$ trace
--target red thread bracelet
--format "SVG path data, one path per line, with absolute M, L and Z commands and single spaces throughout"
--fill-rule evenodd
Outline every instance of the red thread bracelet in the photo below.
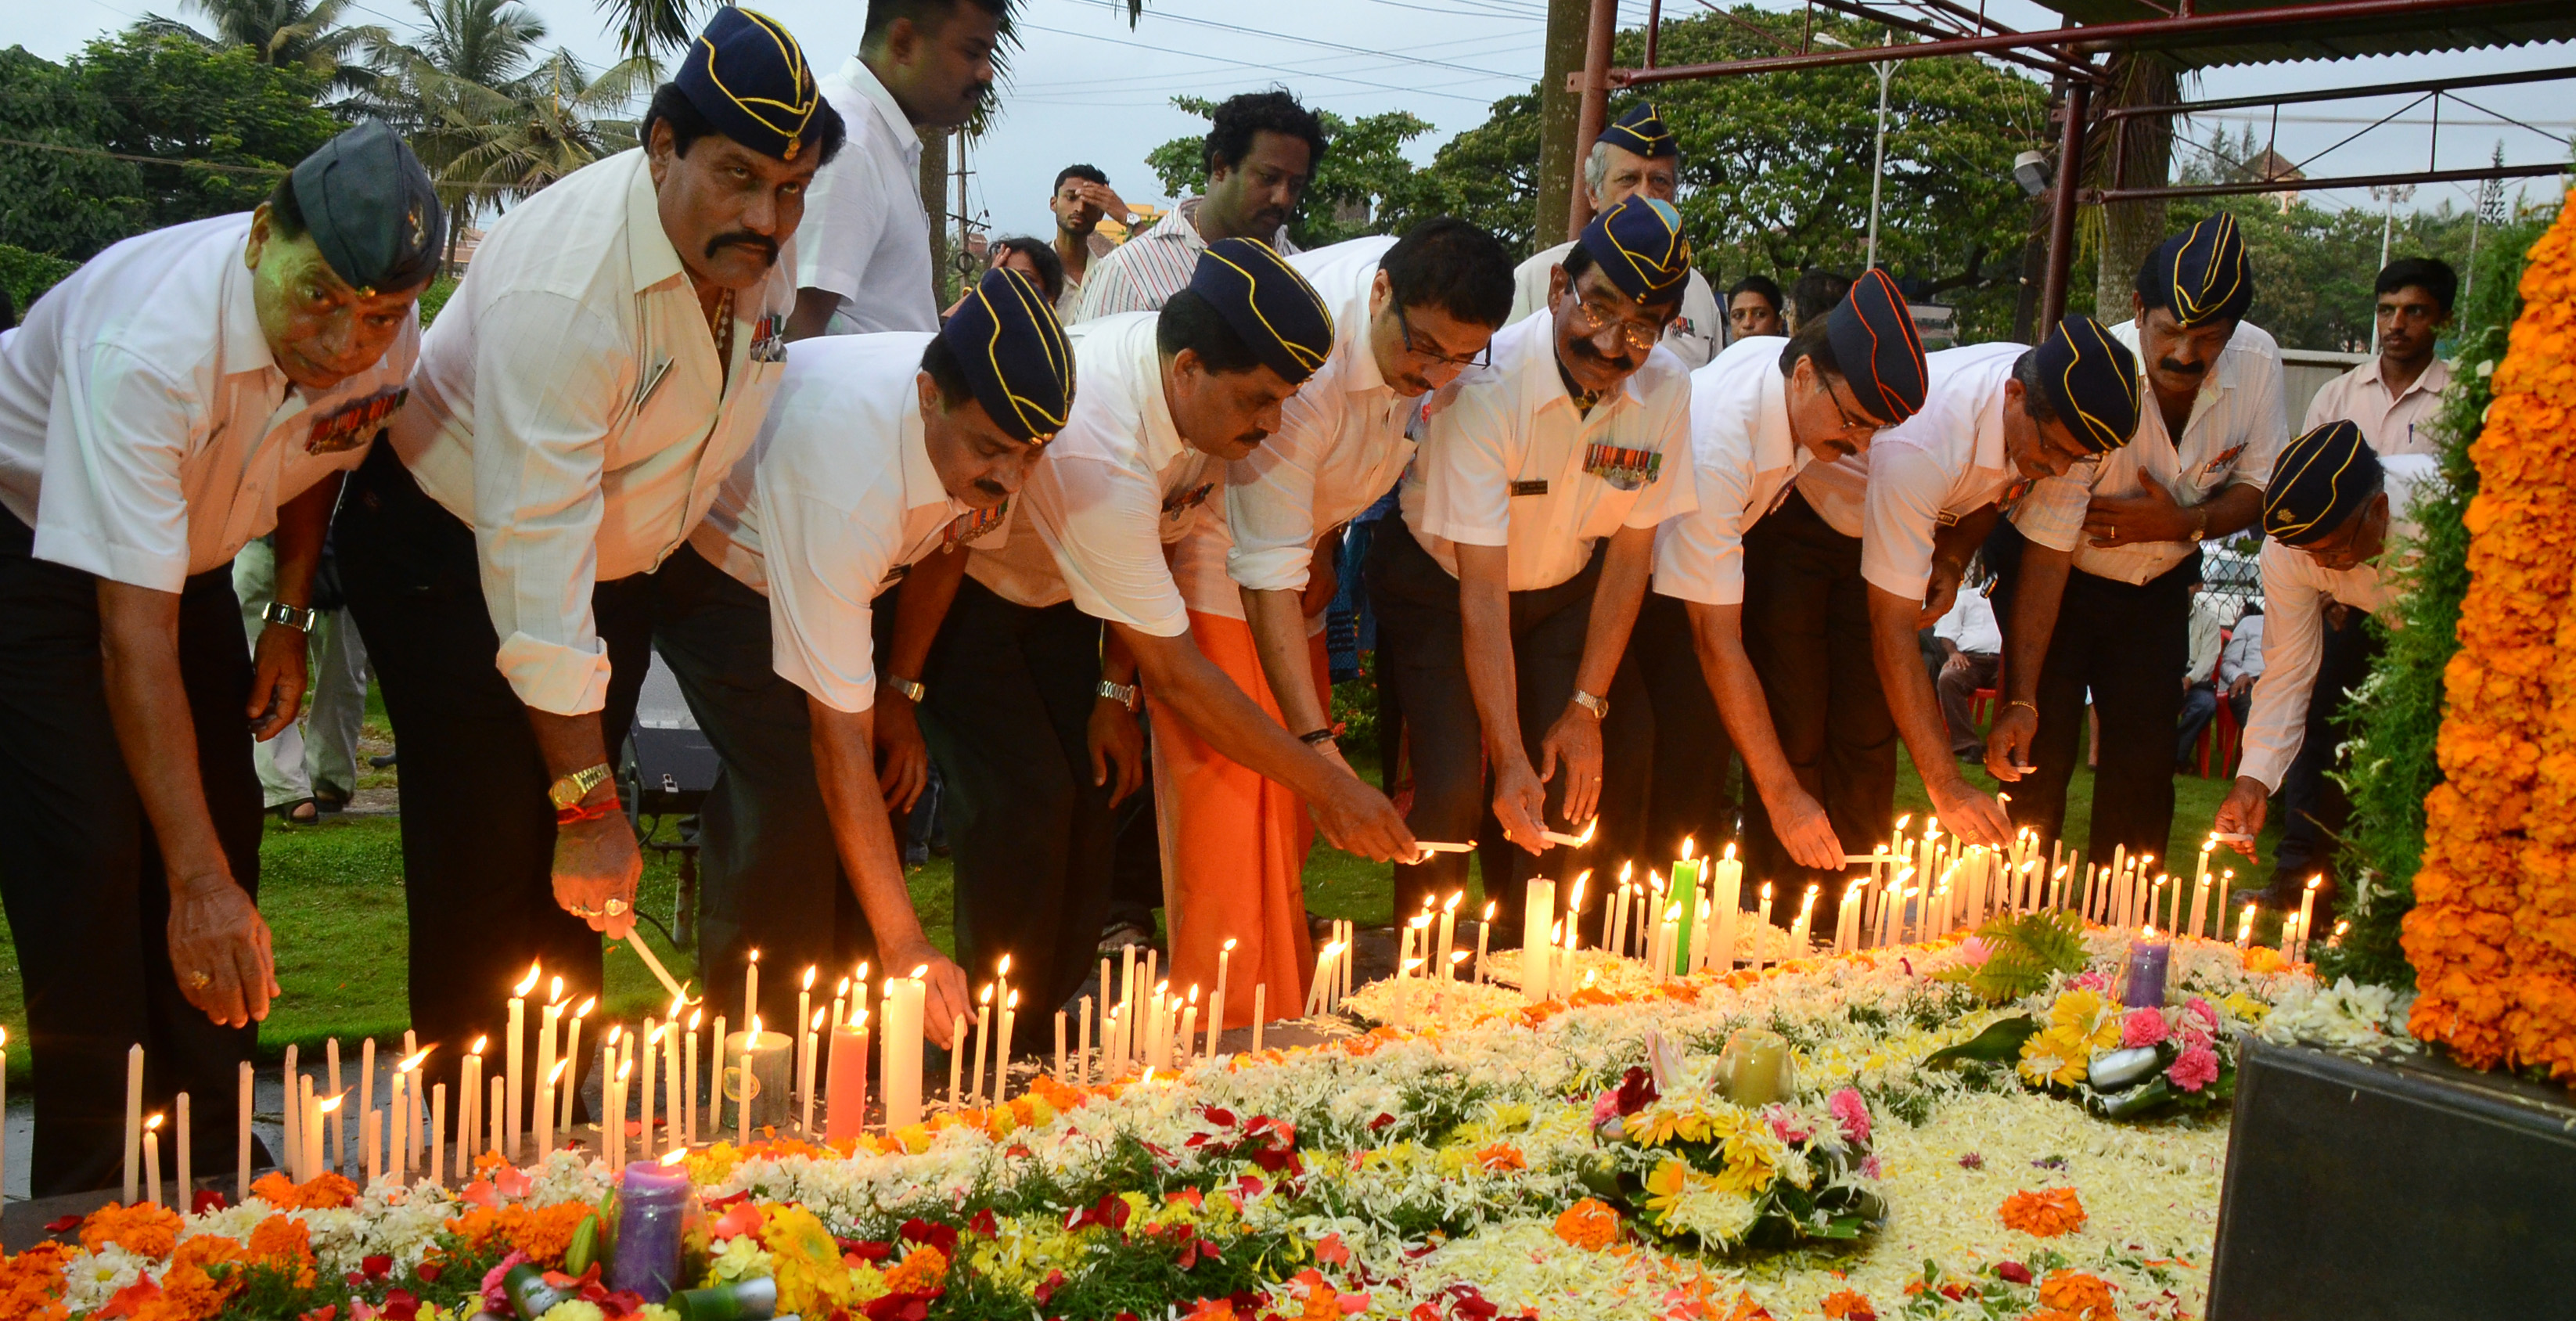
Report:
M 559 809 L 556 816 L 556 823 L 560 826 L 600 819 L 622 811 L 622 803 L 613 793 L 610 798 L 591 806 L 575 806 Z

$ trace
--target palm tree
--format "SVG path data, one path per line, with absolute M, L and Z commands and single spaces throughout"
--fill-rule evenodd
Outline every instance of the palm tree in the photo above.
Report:
M 212 20 L 215 31 L 212 37 L 179 20 L 147 13 L 137 28 L 147 33 L 184 36 L 210 46 L 244 45 L 252 48 L 261 62 L 277 66 L 301 67 L 329 76 L 332 86 L 348 92 L 367 88 L 374 72 L 359 56 L 368 48 L 391 40 L 385 28 L 373 25 L 347 26 L 341 22 L 356 0 L 186 0 L 186 7 Z
M 370 58 L 378 77 L 360 104 L 402 131 L 435 179 L 450 216 L 449 251 L 451 262 L 459 237 L 486 199 L 485 191 L 453 175 L 456 158 L 482 141 L 482 134 L 458 128 L 459 101 L 479 100 L 464 88 L 482 89 L 505 96 L 525 77 L 547 30 L 541 18 L 513 0 L 413 0 L 424 27 L 411 43 L 378 42 Z
M 658 53 L 683 48 L 695 35 L 694 0 L 598 0 L 598 6 L 608 17 L 608 26 L 616 36 L 621 53 L 629 59 L 655 60 Z
M 471 190 L 485 200 L 526 196 L 593 161 L 635 145 L 637 124 L 627 117 L 639 91 L 651 87 L 650 61 L 629 58 L 592 77 L 568 51 L 559 51 L 526 75 L 497 89 L 437 74 L 425 82 L 425 106 L 434 116 L 432 132 L 457 148 L 439 177 L 444 185 Z

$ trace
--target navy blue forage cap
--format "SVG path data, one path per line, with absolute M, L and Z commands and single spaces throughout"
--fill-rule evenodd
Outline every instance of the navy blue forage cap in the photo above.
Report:
M 2232 214 L 2221 212 L 2166 240 L 2148 257 L 2140 275 L 2140 292 L 2150 303 L 2165 302 L 2179 326 L 2191 328 L 2242 318 L 2250 306 L 2254 286 L 2244 244 Z M 2148 293 L 2151 289 L 2164 296 L 2160 299 Z
M 1212 306 L 1263 362 L 1291 385 L 1301 384 L 1319 369 L 1331 352 L 1334 336 L 1333 317 L 1318 293 L 1266 243 L 1254 238 L 1228 238 L 1209 245 L 1199 258 L 1188 287 Z
M 2088 315 L 2069 314 L 2036 349 L 2038 374 L 2054 412 L 2074 439 L 2098 455 L 2127 446 L 2138 425 L 2142 395 L 2135 354 Z
M 1607 143 L 1646 158 L 1677 158 L 1679 154 L 1676 140 L 1651 103 L 1641 103 L 1633 107 L 1602 132 L 1596 141 Z
M 1921 409 L 1929 386 L 1924 351 L 1906 299 L 1883 269 L 1872 266 L 1854 281 L 1844 297 L 1827 315 L 1827 337 L 1838 368 L 1865 412 L 1884 425 L 1901 423 Z
M 1626 294 L 1642 302 L 1659 303 L 1677 300 L 1691 268 L 1691 250 L 1678 211 L 1669 203 L 1632 194 L 1594 217 L 1584 230 L 1579 241 L 1607 277 Z
M 2264 497 L 2261 522 L 2263 532 L 2291 547 L 2305 546 L 2328 537 L 2383 488 L 2382 464 L 2353 421 L 2340 420 L 2317 427 L 2289 443 L 2278 455 Z
M 983 408 L 996 424 L 1023 442 L 1045 443 L 1064 426 L 1074 394 L 1074 358 L 1069 340 L 1041 292 L 1017 270 L 988 269 L 940 330 Z
M 307 233 L 335 274 L 361 292 L 404 289 L 427 282 L 439 264 L 444 232 L 443 212 L 430 177 L 404 140 L 383 122 L 369 118 L 338 134 L 295 166 L 289 181 Z
M 672 82 L 713 129 L 748 148 L 793 163 L 804 150 L 818 148 L 818 110 L 828 113 L 800 46 L 776 20 L 748 9 L 720 6 L 684 56 Z

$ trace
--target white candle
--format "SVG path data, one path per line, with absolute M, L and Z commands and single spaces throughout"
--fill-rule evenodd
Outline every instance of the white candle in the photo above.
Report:
M 749 1023 L 759 1015 L 758 992 L 760 950 L 753 948 L 747 952 L 743 1009 L 743 1021 Z
M 1716 925 L 1715 938 L 1718 942 L 1711 960 L 1721 974 L 1731 969 L 1733 960 L 1740 946 L 1741 896 L 1744 868 L 1733 843 L 1729 843 L 1722 851 L 1711 876 L 1710 904 Z
M 1068 1018 L 1066 1012 L 1060 1009 L 1054 1015 L 1054 1039 L 1055 1043 L 1053 1076 L 1061 1083 L 1066 1079 Z
M 1203 1053 L 1211 1059 L 1216 1055 L 1225 1023 L 1231 955 L 1237 944 L 1237 939 L 1229 937 L 1221 946 L 1219 967 L 1213 996 L 1211 1000 L 1207 1034 Z
M 1800 913 L 1793 926 L 1791 943 L 1792 957 L 1805 958 L 1808 954 L 1813 910 L 1820 891 L 1820 885 L 1811 882 L 1806 888 L 1802 901 Z
M 802 1097 L 810 1092 L 810 1080 L 814 1071 L 809 1055 L 814 1045 L 812 1034 L 805 1029 L 811 1014 L 811 992 L 819 968 L 809 964 L 800 981 L 797 1014 L 793 1022 L 796 1027 L 794 1084 Z M 810 1121 L 806 1126 L 810 1132 Z
M 445 1165 L 445 1145 L 448 1088 L 444 1082 L 432 1086 L 430 1138 L 431 1154 L 427 1169 L 429 1179 L 434 1182 L 440 1181 Z
M 573 1011 L 564 1028 L 563 1058 L 572 1062 L 567 1074 L 568 1081 L 562 1089 L 556 1126 L 559 1131 L 570 1131 L 574 1124 L 575 1103 L 578 1098 L 583 1061 L 578 1046 L 582 1022 L 596 1005 L 596 996 L 584 999 Z M 413 1097 L 417 1100 L 417 1087 Z
M 968 1038 L 968 1018 L 964 1013 L 955 1014 L 949 1041 L 950 1071 L 949 1090 L 951 1107 L 962 1109 L 965 1103 L 964 1082 L 964 1063 Z
M 1440 976 L 1446 978 L 1454 943 L 1456 910 L 1463 897 L 1463 891 L 1454 891 L 1441 909 L 1437 933 L 1436 973 Z
M 1090 1081 L 1091 1059 L 1092 997 L 1080 998 L 1076 1022 L 1077 1043 L 1074 1058 L 1075 1074 L 1073 1080 L 1076 1086 L 1088 1086 Z
M 676 1014 L 684 1002 L 675 998 L 672 1019 L 663 1025 L 667 1040 L 662 1044 L 661 1055 L 664 1064 L 663 1089 L 664 1145 L 666 1149 L 684 1149 L 686 1145 L 681 1116 L 682 1095 L 680 1062 L 681 1054 L 680 1030 Z
M 522 1114 L 523 1099 L 524 1025 L 526 998 L 539 982 L 541 971 L 539 963 L 533 961 L 526 977 L 514 988 L 509 1002 L 505 1036 L 504 1076 L 506 1080 L 505 1103 L 502 1113 L 504 1138 L 503 1155 L 515 1161 L 523 1131 Z
M 889 978 L 885 985 L 883 1005 L 883 1055 L 881 1075 L 888 1128 L 897 1129 L 921 1122 L 921 1073 L 924 1055 L 924 1027 L 927 965 L 902 978 Z
M 1757 972 L 1766 965 L 1769 943 L 1769 933 L 1772 904 L 1772 883 L 1764 882 L 1759 893 L 1758 918 L 1752 930 L 1754 949 L 1752 953 L 1752 965 Z
M 1184 1068 L 1191 1062 L 1187 1057 L 1189 1044 L 1194 1038 L 1198 1012 L 1198 1007 L 1194 1001 L 1185 1006 L 1182 1017 L 1181 1036 L 1183 1058 L 1179 1062 Z
M 183 1091 L 175 1095 L 175 1123 L 176 1179 L 173 1190 L 175 1207 L 183 1214 L 192 1213 L 193 1199 L 192 1117 L 190 1094 Z
M 2302 895 L 2297 927 L 2298 947 L 2293 957 L 2295 961 L 2305 961 L 2312 927 L 2312 914 L 2315 901 L 2322 879 L 2321 873 L 2314 876 L 2306 883 Z
M 505 1078 L 498 1076 L 490 1078 L 488 1085 L 490 1107 L 487 1122 L 489 1146 L 487 1150 L 496 1154 L 504 1150 L 503 1120 L 506 1109 L 505 1100 Z
M 478 1036 L 466 1053 L 460 1057 L 458 1085 L 458 1143 L 455 1175 L 461 1185 L 468 1175 L 475 1139 L 480 1129 L 481 1073 L 482 1055 L 489 1038 Z
M 974 1028 L 974 1068 L 970 1097 L 980 1103 L 984 1095 L 985 1087 L 984 1069 L 992 1020 L 993 983 L 988 983 L 979 996 Z
M 686 1038 L 677 1045 L 682 1053 L 681 1076 L 686 1081 L 678 1093 L 679 1110 L 677 1144 L 683 1146 L 694 1145 L 696 1141 L 697 1049 L 699 1023 L 702 1011 L 691 1009 Z
M 1542 878 L 1533 878 L 1526 882 L 1524 924 L 1522 977 L 1525 999 L 1532 1003 L 1542 1002 L 1548 997 L 1550 950 L 1549 933 L 1554 921 L 1555 889 L 1553 881 Z
M 1487 981 L 1487 964 L 1490 926 L 1496 911 L 1496 904 L 1490 900 L 1484 907 L 1478 924 L 1477 947 L 1474 976 L 1477 983 L 1481 984 Z
M 2256 904 L 2250 900 L 2242 910 L 2236 942 L 2240 949 L 2250 948 L 2251 933 L 2255 918 Z
M 139 1177 L 138 1164 L 142 1134 L 143 1050 L 139 1043 L 130 1046 L 128 1057 L 123 1185 L 123 1200 L 126 1205 L 135 1204 L 139 1195 Z
M 998 1030 L 995 1039 L 993 1083 L 993 1101 L 997 1106 L 1006 1100 L 1006 1086 L 1014 1038 L 1018 992 L 1014 990 L 1002 996 Z
M 325 1166 L 336 1167 L 346 1160 L 346 1144 L 345 1119 L 336 1113 L 325 1133 Z M 343 1089 L 339 1046 L 337 1037 L 326 1038 L 325 1051 L 325 1068 L 330 1092 L 337 1096 Z
M 1336 944 L 1328 944 L 1317 953 L 1314 975 L 1302 1013 L 1310 1017 L 1322 1012 L 1321 1007 L 1327 999 L 1332 964 L 1336 948 Z
M 142 1194 L 149 1204 L 160 1207 L 164 1201 L 161 1181 L 160 1144 L 159 1131 L 164 1121 L 164 1115 L 156 1111 L 144 1121 L 140 1130 L 144 1167 Z
M 642 1089 L 639 1108 L 640 1122 L 640 1150 L 648 1157 L 654 1155 L 654 1138 L 658 1055 L 661 1036 L 670 1029 L 668 1024 L 658 1024 L 652 1016 L 645 1019 L 640 1048 L 640 1075 Z M 811 1091 L 809 1086 L 806 1097 L 808 1112 L 811 1107 Z M 809 1049 L 808 1069 L 810 1074 L 812 1066 Z M 807 1127 L 810 1135 L 810 1112 Z
M 357 1107 L 360 1114 L 374 1110 L 375 1044 L 372 1037 L 363 1038 L 360 1044 L 357 1095 Z M 338 1128 L 346 1122 L 344 1112 L 334 1112 L 325 1131 Z M 340 1095 L 342 1090 L 335 1082 L 330 1090 L 332 1095 Z M 356 1161 L 348 1161 L 348 1167 L 353 1171 L 359 1168 Z M 329 1168 L 327 1143 L 325 1153 L 326 1161 L 325 1168 Z
M 371 1188 L 381 1176 L 382 1171 L 380 1146 L 378 1141 L 379 1115 L 374 1109 L 362 1111 L 360 1122 L 361 1145 L 364 1149 L 365 1184 Z
M 1252 1032 L 1252 1053 L 1257 1056 L 1261 1053 L 1265 1014 L 1266 982 L 1256 982 L 1254 989 L 1254 1006 Z
M 237 1132 L 236 1143 L 237 1165 L 237 1194 L 234 1204 L 239 1205 L 248 1200 L 252 1163 L 252 1119 L 254 1107 L 255 1072 L 251 1062 L 243 1061 L 238 1065 Z M 5 1102 L 5 1071 L 0 1069 L 0 1102 Z M 5 1042 L 5 1032 L 0 1030 L 0 1042 Z
M 753 1051 L 749 1048 L 757 1042 L 761 1034 L 759 1020 L 756 1015 L 750 1021 L 750 1029 L 746 1035 L 745 1050 L 740 1054 L 739 1061 L 742 1094 L 736 1103 L 737 1121 L 737 1148 L 747 1149 L 750 1144 L 751 1127 L 749 1109 L 752 1098 L 754 1071 Z
M 709 1064 L 706 1094 L 708 1129 L 713 1136 L 720 1137 L 723 1102 L 722 1077 L 724 1070 L 724 1051 L 727 1038 L 727 1019 L 719 1014 L 713 1020 L 708 1050 Z M 697 1139 L 697 1132 L 693 1123 L 689 1136 L 693 1144 Z M 691 1087 L 696 1085 L 693 1075 Z
M 537 1043 L 536 1074 L 539 1089 L 535 1101 L 535 1159 L 541 1163 L 551 1149 L 556 1125 L 554 1099 L 555 1101 L 557 1050 L 562 1013 L 565 1006 L 561 999 L 561 977 L 552 979 L 550 1002 L 543 1007 Z

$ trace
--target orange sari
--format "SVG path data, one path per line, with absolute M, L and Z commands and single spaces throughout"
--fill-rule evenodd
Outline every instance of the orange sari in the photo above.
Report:
M 1299 1015 L 1312 973 L 1313 954 L 1302 891 L 1302 873 L 1314 832 L 1304 804 L 1293 791 L 1229 760 L 1196 734 L 1175 710 L 1155 701 L 1152 714 L 1153 766 L 1171 951 L 1169 985 L 1181 996 L 1194 984 L 1202 991 L 1201 1031 L 1205 1029 L 1225 941 L 1238 942 L 1227 967 L 1226 1029 L 1252 1024 L 1254 987 L 1265 984 L 1265 1015 L 1273 1021 Z M 1250 626 L 1243 620 L 1191 610 L 1191 635 L 1196 645 L 1275 721 L 1281 716 L 1261 667 Z M 1329 710 L 1328 660 L 1322 632 L 1309 637 L 1317 687 Z

